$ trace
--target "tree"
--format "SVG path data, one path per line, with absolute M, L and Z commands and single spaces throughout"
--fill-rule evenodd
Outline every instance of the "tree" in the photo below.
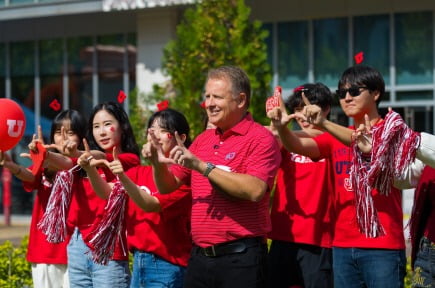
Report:
M 192 134 L 196 135 L 203 130 L 203 121 L 205 113 L 199 104 L 203 101 L 203 87 L 208 69 L 224 65 L 238 65 L 246 71 L 251 81 L 252 90 L 250 111 L 257 121 L 265 123 L 264 103 L 270 91 L 271 71 L 267 61 L 267 48 L 264 41 L 268 34 L 259 21 L 249 21 L 250 9 L 245 5 L 244 0 L 207 0 L 187 9 L 181 22 L 177 27 L 177 39 L 168 43 L 164 50 L 163 66 L 165 72 L 170 76 L 173 88 L 176 96 L 171 99 L 171 107 L 179 110 L 184 113 L 192 129 Z

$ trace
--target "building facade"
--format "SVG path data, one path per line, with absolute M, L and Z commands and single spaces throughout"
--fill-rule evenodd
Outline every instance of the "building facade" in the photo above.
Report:
M 49 133 L 50 121 L 57 113 L 56 108 L 66 109 L 72 107 L 88 115 L 93 106 L 103 101 L 116 99 L 119 90 L 130 91 L 135 88 L 144 93 L 151 91 L 153 84 L 166 81 L 161 69 L 162 51 L 167 42 L 176 37 L 176 28 L 186 7 L 193 4 L 194 0 L 0 0 L 0 97 L 12 98 L 21 104 L 26 113 L 27 125 L 25 137 L 12 153 L 17 155 L 26 148 L 37 126 L 42 125 L 45 136 Z M 434 110 L 435 106 L 435 28 L 435 2 L 431 0 L 415 0 L 362 1 L 338 0 L 323 1 L 309 0 L 245 0 L 252 9 L 252 18 L 262 21 L 266 30 L 270 32 L 267 40 L 269 61 L 273 70 L 273 86 L 282 85 L 285 95 L 289 95 L 294 87 L 306 82 L 323 82 L 335 91 L 342 70 L 354 64 L 354 55 L 362 53 L 365 64 L 376 67 L 384 75 L 387 87 L 387 95 L 380 105 L 384 109 L 390 106 L 401 113 L 414 129 L 433 133 L 435 124 Z M 30 198 L 14 196 L 15 213 L 29 213 L 31 205 Z M 336 120 L 342 119 L 339 109 L 334 109 L 332 117 Z M 17 161 L 26 166 L 25 160 L 16 157 Z

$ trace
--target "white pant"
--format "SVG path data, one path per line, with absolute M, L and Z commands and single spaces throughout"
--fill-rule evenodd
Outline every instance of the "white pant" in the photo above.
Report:
M 32 276 L 34 288 L 69 288 L 69 280 L 68 276 L 67 265 L 59 264 L 46 264 L 32 263 Z

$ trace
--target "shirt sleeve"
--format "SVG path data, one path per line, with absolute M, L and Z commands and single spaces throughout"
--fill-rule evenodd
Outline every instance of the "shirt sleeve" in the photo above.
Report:
M 260 135 L 257 135 L 256 139 L 253 143 L 252 151 L 250 151 L 248 159 L 246 159 L 247 163 L 246 170 L 246 174 L 256 177 L 263 181 L 267 183 L 270 189 L 273 187 L 275 176 L 281 162 L 281 155 L 278 143 L 277 141 L 269 131 L 265 130 L 264 134 Z
M 161 207 L 161 213 L 167 218 L 174 218 L 178 216 L 182 216 L 187 214 L 191 215 L 186 211 L 191 209 L 191 190 L 188 186 L 184 185 L 180 187 L 180 188 L 173 192 L 168 194 L 159 194 L 153 195 L 159 200 Z
M 26 192 L 31 192 L 36 189 L 41 185 L 42 173 L 43 169 L 41 168 L 39 172 L 36 174 L 33 182 L 28 182 L 22 181 L 23 187 Z M 27 168 L 31 170 L 32 170 L 33 166 L 34 165 L 32 165 Z
M 417 150 L 416 157 L 423 162 L 433 168 L 435 168 L 435 135 L 430 134 L 422 132 L 421 135 L 421 143 L 419 149 Z
M 332 141 L 336 140 L 328 133 L 322 133 L 322 134 L 313 138 L 313 140 L 317 143 L 320 154 L 320 156 L 316 159 L 312 159 L 313 161 L 317 161 L 321 159 L 328 158 L 331 156 L 331 152 L 332 148 L 331 147 Z

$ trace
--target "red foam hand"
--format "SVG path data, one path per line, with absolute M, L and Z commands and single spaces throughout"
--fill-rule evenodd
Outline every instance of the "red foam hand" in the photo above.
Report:
M 36 152 L 32 150 L 30 150 L 30 156 L 33 163 L 32 172 L 33 175 L 37 175 L 41 168 L 45 159 L 47 151 L 46 150 L 42 143 L 38 142 L 36 142 Z
M 282 92 L 282 88 L 280 86 L 276 86 L 274 91 L 274 95 L 270 97 L 266 100 L 266 113 L 275 108 L 276 107 L 280 107 L 280 97 Z

